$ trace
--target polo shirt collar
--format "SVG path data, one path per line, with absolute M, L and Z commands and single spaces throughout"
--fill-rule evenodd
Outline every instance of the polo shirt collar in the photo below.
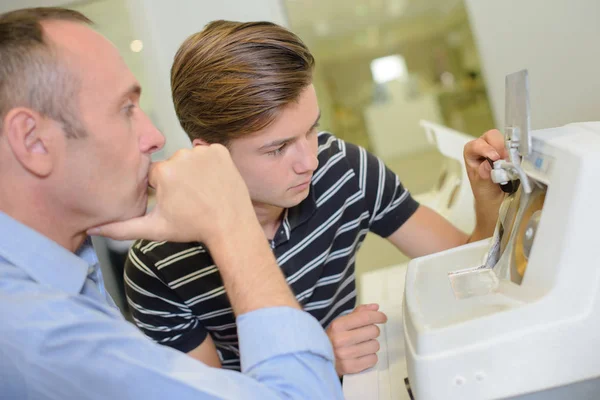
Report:
M 288 209 L 284 217 L 284 224 L 286 220 L 290 230 L 294 230 L 295 228 L 309 220 L 317 210 L 316 202 L 313 185 L 311 183 L 311 189 L 308 196 L 299 204 L 293 207 Z

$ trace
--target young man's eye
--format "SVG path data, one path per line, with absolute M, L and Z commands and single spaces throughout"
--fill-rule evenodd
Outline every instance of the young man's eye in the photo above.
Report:
M 269 155 L 272 156 L 278 156 L 282 154 L 286 146 L 285 144 L 280 147 L 272 151 L 266 153 Z

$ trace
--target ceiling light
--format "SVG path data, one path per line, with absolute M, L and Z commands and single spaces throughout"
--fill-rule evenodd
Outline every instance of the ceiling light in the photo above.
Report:
M 371 63 L 371 70 L 374 81 L 379 84 L 382 84 L 392 80 L 403 80 L 407 78 L 408 74 L 405 59 L 399 55 L 392 55 L 375 59 Z
M 133 40 L 130 44 L 130 50 L 136 53 L 142 51 L 143 47 L 143 42 L 140 40 Z

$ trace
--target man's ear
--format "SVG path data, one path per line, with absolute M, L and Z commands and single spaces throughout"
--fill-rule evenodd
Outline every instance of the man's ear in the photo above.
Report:
M 51 127 L 46 119 L 36 112 L 30 109 L 23 107 L 19 107 L 10 110 L 6 115 L 3 122 L 4 132 L 7 141 L 12 151 L 14 156 L 23 167 L 31 173 L 40 177 L 45 177 L 50 174 L 54 166 L 53 156 L 50 152 L 52 145 L 51 141 L 52 137 L 48 131 Z
M 197 138 L 193 140 L 192 143 L 194 147 L 197 146 L 207 146 L 210 144 L 203 139 Z

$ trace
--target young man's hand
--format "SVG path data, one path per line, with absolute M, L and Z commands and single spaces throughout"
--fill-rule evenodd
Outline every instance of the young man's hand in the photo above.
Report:
M 333 321 L 327 329 L 327 333 L 333 346 L 336 359 L 336 370 L 339 376 L 360 372 L 375 365 L 378 359 L 376 354 L 380 347 L 377 338 L 380 333 L 380 328 L 375 324 L 381 324 L 387 322 L 387 317 L 384 313 L 379 311 L 379 305 L 375 304 L 370 304 L 357 307 L 352 313 L 338 318 Z
M 470 240 L 477 240 L 492 236 L 498 216 L 498 211 L 504 197 L 504 193 L 501 189 L 499 185 L 491 180 L 491 172 L 492 168 L 488 160 L 495 161 L 508 158 L 508 153 L 505 147 L 503 135 L 497 130 L 490 130 L 481 136 L 481 137 L 467 143 L 464 149 L 464 156 L 467 172 L 471 185 L 475 201 L 475 206 L 477 225 Z
M 491 181 L 491 171 L 492 167 L 486 158 L 496 161 L 500 159 L 508 159 L 508 154 L 504 142 L 504 136 L 497 130 L 489 130 L 480 137 L 467 143 L 464 149 L 464 157 L 467 171 L 471 184 L 474 196 L 476 200 L 489 201 L 494 201 L 503 196 L 503 193 L 498 184 Z

